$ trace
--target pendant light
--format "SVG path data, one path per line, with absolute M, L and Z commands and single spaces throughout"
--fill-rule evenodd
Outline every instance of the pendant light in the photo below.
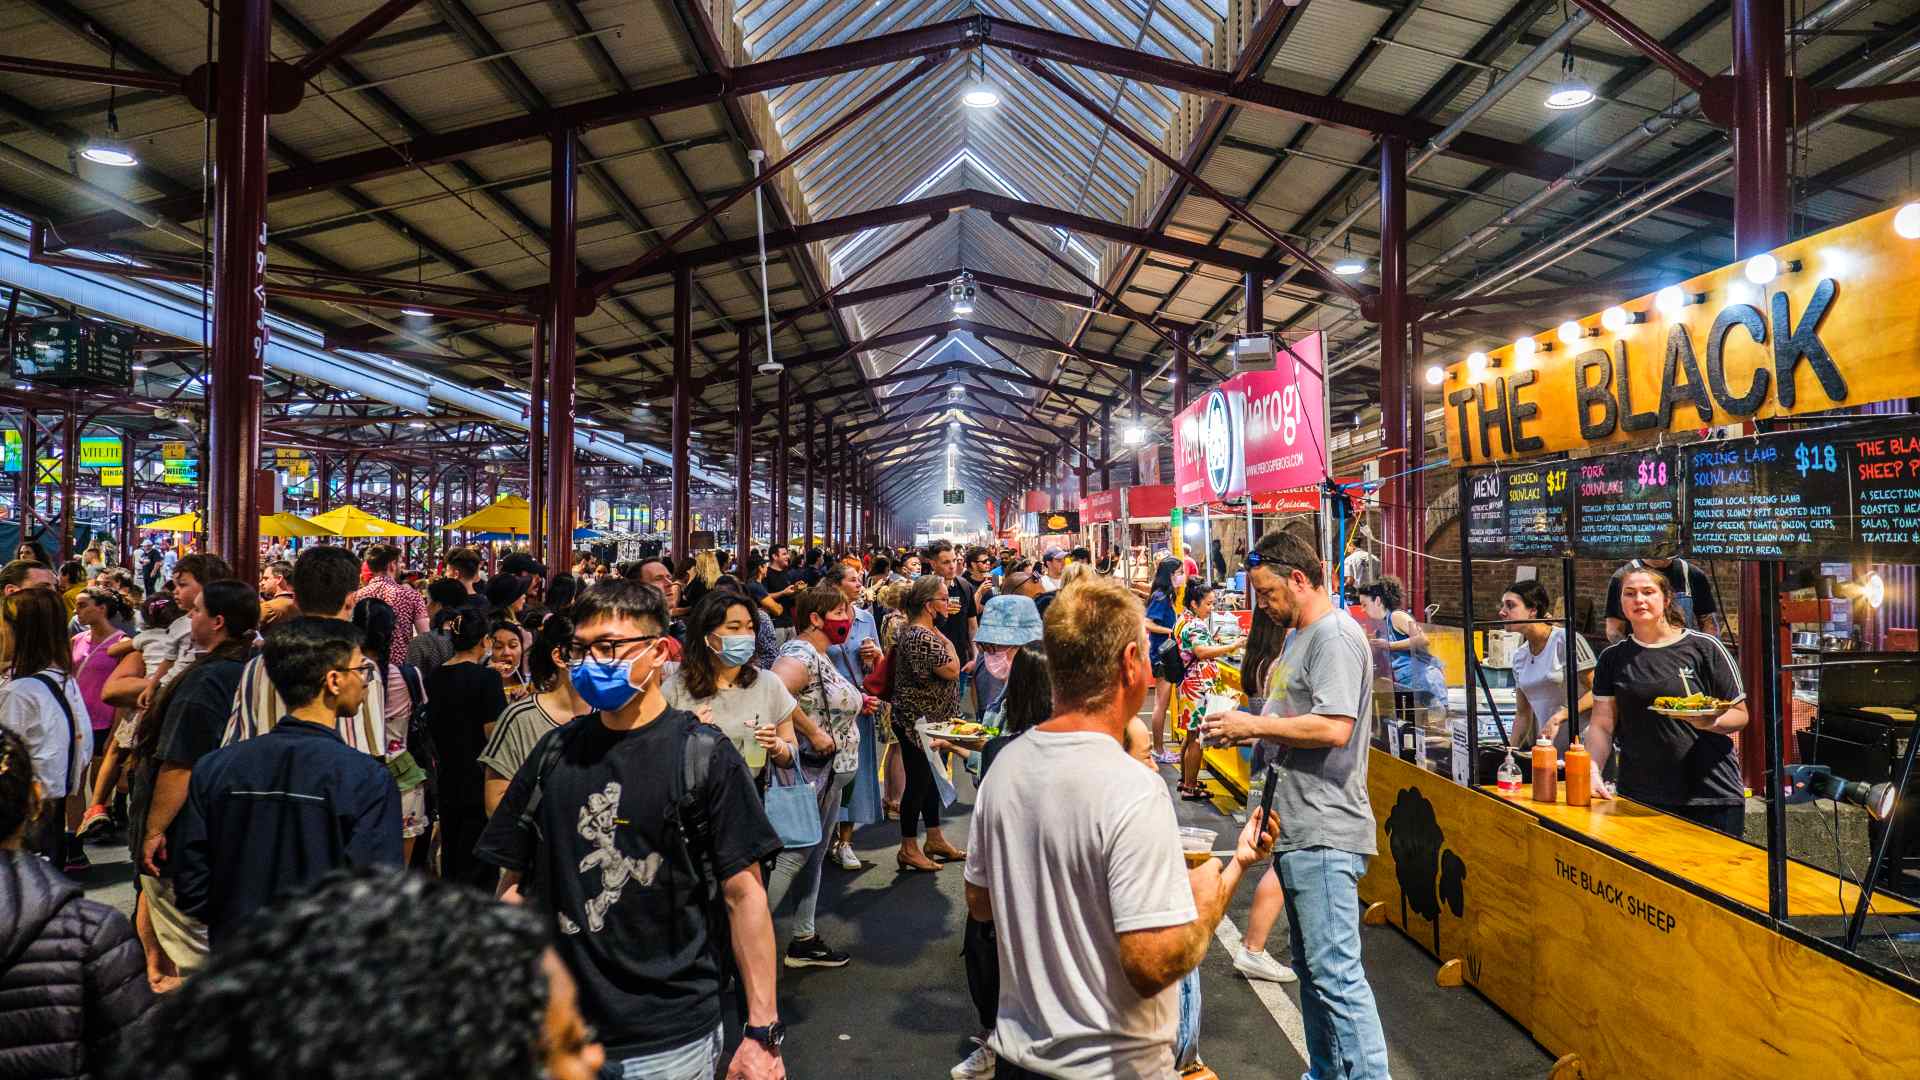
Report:
M 132 167 L 138 164 L 138 159 L 129 146 L 118 138 L 117 111 L 117 86 L 109 85 L 109 99 L 106 116 L 108 131 L 107 137 L 90 138 L 79 152 L 79 156 L 93 163 L 118 168 Z M 116 57 L 117 47 L 109 46 L 109 71 L 113 69 Z
M 1582 108 L 1597 100 L 1593 88 L 1575 74 L 1573 56 L 1570 48 L 1563 53 L 1561 77 L 1550 89 L 1545 101 L 1546 109 L 1557 111 L 1567 111 Z
M 975 77 L 961 95 L 961 103 L 968 108 L 983 110 L 997 107 L 1001 99 L 998 90 L 986 77 L 983 51 L 976 49 L 976 70 Z
M 1343 256 L 1333 264 L 1332 270 L 1337 275 L 1345 277 L 1357 276 L 1365 272 L 1367 268 L 1366 260 L 1355 255 L 1351 248 L 1350 234 L 1345 240 L 1345 247 Z

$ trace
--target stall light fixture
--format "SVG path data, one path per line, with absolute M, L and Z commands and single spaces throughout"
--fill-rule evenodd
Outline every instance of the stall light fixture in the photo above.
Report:
M 1755 285 L 1766 285 L 1777 277 L 1780 269 L 1778 261 L 1771 254 L 1761 254 L 1749 259 L 1744 265 L 1744 277 Z
M 1561 342 L 1570 345 L 1576 344 L 1586 336 L 1586 329 L 1578 322 L 1571 319 L 1560 324 L 1557 329 L 1557 336 Z
M 984 110 L 997 107 L 1001 99 L 997 90 L 986 77 L 984 50 L 977 50 L 977 64 L 975 78 L 961 94 L 961 103 L 968 108 Z
M 408 426 L 413 429 L 424 429 L 428 426 L 425 422 L 416 420 L 417 421 L 410 421 Z
M 1629 313 L 1623 307 L 1613 306 L 1604 310 L 1601 316 L 1601 325 L 1608 332 L 1616 334 L 1623 333 L 1628 326 L 1638 323 L 1642 319 L 1638 313 Z
M 1332 269 L 1335 274 L 1341 276 L 1356 276 L 1364 273 L 1368 266 L 1363 259 L 1349 254 L 1334 263 Z
M 432 313 L 418 308 L 407 307 L 400 309 L 400 313 L 405 316 L 417 318 L 433 318 Z
M 1522 365 L 1529 363 L 1540 349 L 1539 343 L 1530 337 L 1522 337 L 1515 340 L 1512 347 L 1515 358 Z
M 1731 304 L 1749 304 L 1756 300 L 1755 290 L 1744 281 L 1730 281 L 1726 288 L 1726 303 Z
M 1547 110 L 1566 111 L 1584 107 L 1596 100 L 1596 95 L 1591 86 L 1575 74 L 1572 51 L 1568 49 L 1563 55 L 1561 78 L 1550 89 L 1544 103 Z
M 1870 608 L 1876 611 L 1880 609 L 1885 600 L 1886 588 L 1884 580 L 1877 571 L 1869 573 L 1864 585 L 1864 592 L 1865 598 Z
M 110 138 L 90 138 L 80 152 L 81 157 L 96 164 L 120 168 L 129 168 L 138 164 L 138 158 L 127 144 Z
M 1680 285 L 1672 285 L 1659 290 L 1655 298 L 1655 307 L 1664 315 L 1671 317 L 1678 314 L 1689 302 L 1688 295 Z
M 1436 386 L 1442 385 L 1446 378 L 1446 371 L 1439 365 L 1435 364 L 1428 367 L 1425 374 L 1426 380 L 1429 385 Z
M 1489 366 L 1489 358 L 1485 352 L 1476 351 L 1469 354 L 1467 358 L 1467 366 L 1470 374 L 1475 377 L 1482 376 Z M 1430 372 L 1428 380 L 1433 381 Z
M 1905 239 L 1920 239 L 1920 201 L 1903 205 L 1896 213 L 1892 225 L 1897 235 Z

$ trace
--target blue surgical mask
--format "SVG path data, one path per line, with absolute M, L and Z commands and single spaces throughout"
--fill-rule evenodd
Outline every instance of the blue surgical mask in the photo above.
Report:
M 658 674 L 658 666 L 637 686 L 631 680 L 631 671 L 639 656 L 607 662 L 589 659 L 574 662 L 569 665 L 570 681 L 583 701 L 596 710 L 612 712 L 622 708 L 645 688 L 645 682 Z
M 716 636 L 719 644 L 717 652 L 723 664 L 730 667 L 739 667 L 745 665 L 752 660 L 756 647 L 756 639 L 754 635 L 741 635 L 737 636 Z

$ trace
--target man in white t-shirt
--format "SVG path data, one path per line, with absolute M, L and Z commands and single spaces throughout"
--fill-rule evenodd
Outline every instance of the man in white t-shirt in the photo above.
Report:
M 1044 637 L 1054 681 L 1054 717 L 1000 750 L 975 809 L 964 879 L 970 917 L 996 923 L 1001 980 L 996 1027 L 990 1040 L 1002 1080 L 1036 1075 L 1081 1080 L 1172 1078 L 1179 980 L 1198 965 L 1243 871 L 1269 849 L 1278 831 L 1254 814 L 1226 868 L 1211 858 L 1190 871 L 1184 864 L 1174 811 L 1162 780 L 1126 755 L 1123 734 L 1154 684 L 1141 600 L 1115 580 L 1092 577 L 1061 590 L 1044 618 Z

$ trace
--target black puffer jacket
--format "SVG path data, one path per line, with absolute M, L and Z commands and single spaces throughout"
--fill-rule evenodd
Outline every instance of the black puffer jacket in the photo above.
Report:
M 120 1033 L 140 1018 L 152 1002 L 142 949 L 127 918 L 111 907 L 82 897 L 82 889 L 34 854 L 0 850 L 0 1078 L 7 1080 L 68 1080 L 104 1072 Z

